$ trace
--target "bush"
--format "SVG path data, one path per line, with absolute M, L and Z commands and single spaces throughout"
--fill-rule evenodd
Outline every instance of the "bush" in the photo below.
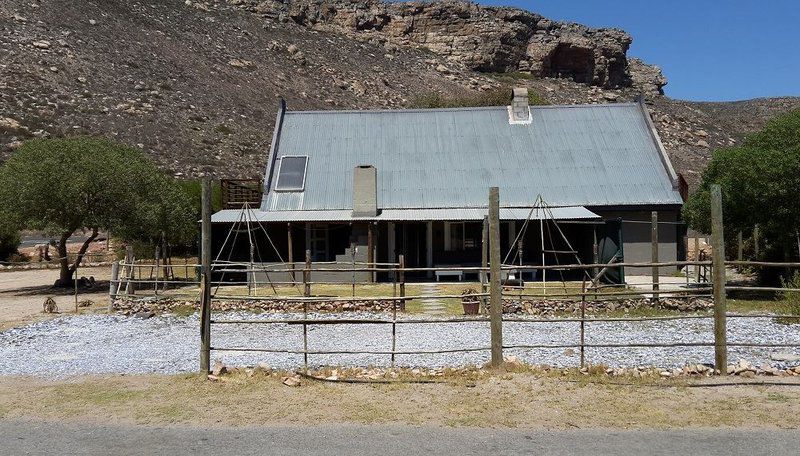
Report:
M 477 107 L 509 106 L 512 97 L 510 88 L 500 88 L 474 94 L 465 94 L 458 96 L 446 96 L 436 92 L 427 93 L 420 96 L 411 102 L 411 108 L 433 109 L 442 108 Z M 529 91 L 529 103 L 532 105 L 545 105 L 549 104 L 545 99 L 533 91 Z
M 790 315 L 800 316 L 800 292 L 794 291 L 788 291 L 783 294 L 784 299 L 787 301 Z M 783 288 L 792 289 L 800 289 L 800 271 L 797 271 L 790 279 L 783 279 L 782 282 Z
M 0 227 L 0 261 L 8 261 L 11 256 L 17 253 L 17 249 L 21 240 L 19 232 L 15 230 Z

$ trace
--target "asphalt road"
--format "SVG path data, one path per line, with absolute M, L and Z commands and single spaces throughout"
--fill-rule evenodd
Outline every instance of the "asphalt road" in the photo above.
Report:
M 291 454 L 314 455 L 416 455 L 425 454 L 448 455 L 576 455 L 673 455 L 677 454 L 724 455 L 798 454 L 800 434 L 797 430 L 783 431 L 755 431 L 723 429 L 652 431 L 579 430 L 559 431 L 493 430 L 489 429 L 374 426 L 250 427 L 239 428 L 159 427 L 47 423 L 41 422 L 12 421 L 0 423 L 0 453 L 10 455 L 80 454 L 85 455 L 210 455 Z

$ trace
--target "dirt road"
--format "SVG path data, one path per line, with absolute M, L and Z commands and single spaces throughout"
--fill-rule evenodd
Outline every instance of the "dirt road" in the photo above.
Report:
M 74 296 L 71 290 L 51 289 L 52 285 L 58 277 L 59 271 L 55 269 L 44 269 L 4 272 L 0 272 L 0 331 L 13 327 L 39 320 L 53 317 L 42 313 L 42 305 L 47 297 L 53 297 L 62 313 L 74 312 Z M 80 290 L 78 299 L 82 301 L 88 299 L 94 302 L 94 308 L 107 306 L 107 282 L 110 277 L 110 267 L 79 268 L 79 276 L 94 277 L 99 283 L 92 291 Z
M 330 425 L 231 428 L 217 427 L 143 427 L 116 425 L 67 424 L 44 422 L 0 422 L 0 446 L 10 454 L 32 454 L 134 455 L 145 454 L 155 455 L 284 454 L 321 455 L 340 454 L 356 455 L 371 454 L 408 456 L 422 454 L 459 455 L 529 455 L 533 454 L 564 455 L 586 454 L 597 455 L 663 455 L 686 454 L 721 455 L 793 454 L 800 444 L 800 434 L 794 431 L 748 431 L 727 429 L 614 431 L 608 430 L 577 430 L 559 431 L 537 430 L 501 430 L 470 428 L 411 427 L 394 425 L 372 426 Z

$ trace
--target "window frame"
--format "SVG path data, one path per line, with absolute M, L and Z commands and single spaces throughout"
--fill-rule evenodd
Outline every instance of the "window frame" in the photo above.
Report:
M 305 155 L 287 155 L 279 157 L 280 162 L 276 171 L 275 183 L 273 190 L 277 192 L 303 192 L 305 189 L 305 185 L 307 177 L 308 168 L 309 156 Z M 279 188 L 279 183 L 281 175 L 281 171 L 284 163 L 285 158 L 305 158 L 302 181 L 300 187 Z

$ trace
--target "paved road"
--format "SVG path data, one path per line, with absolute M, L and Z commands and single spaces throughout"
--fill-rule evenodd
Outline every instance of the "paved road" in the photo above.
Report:
M 79 454 L 86 455 L 210 455 L 291 454 L 314 455 L 418 455 L 425 454 L 448 455 L 567 455 L 580 454 L 603 455 L 672 455 L 676 454 L 727 455 L 796 454 L 800 445 L 800 431 L 748 431 L 725 429 L 656 431 L 602 431 L 594 430 L 540 431 L 436 428 L 387 426 L 342 426 L 222 428 L 106 426 L 13 421 L 0 423 L 0 453 L 11 455 Z

